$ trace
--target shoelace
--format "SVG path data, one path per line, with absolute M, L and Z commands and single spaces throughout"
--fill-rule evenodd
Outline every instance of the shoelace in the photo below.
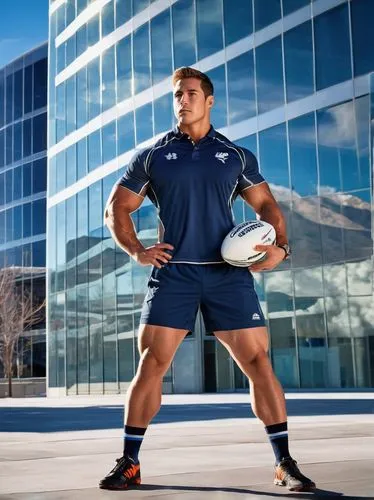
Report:
M 120 470 L 124 466 L 128 463 L 132 465 L 132 464 L 128 458 L 129 457 L 123 456 L 117 459 L 116 460 L 116 464 L 109 474 L 111 474 Z
M 304 480 L 308 479 L 299 471 L 296 460 L 287 460 L 282 464 L 282 468 L 286 473 L 288 475 L 296 478 L 297 479 Z

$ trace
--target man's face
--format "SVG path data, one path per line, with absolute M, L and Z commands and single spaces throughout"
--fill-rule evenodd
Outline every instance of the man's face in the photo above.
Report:
M 214 100 L 213 96 L 205 97 L 200 80 L 195 78 L 185 78 L 187 79 L 178 80 L 175 85 L 173 91 L 174 112 L 179 124 L 189 125 L 193 124 L 205 118 L 206 115 L 209 114 L 211 106 L 213 105 Z

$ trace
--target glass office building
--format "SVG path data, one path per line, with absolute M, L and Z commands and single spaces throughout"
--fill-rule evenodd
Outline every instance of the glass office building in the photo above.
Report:
M 103 223 L 103 209 L 110 190 L 137 149 L 151 144 L 174 124 L 170 75 L 176 67 L 191 65 L 209 74 L 215 86 L 216 103 L 212 113 L 213 126 L 238 144 L 256 153 L 261 169 L 286 216 L 293 255 L 273 272 L 255 274 L 257 292 L 267 319 L 271 339 L 270 354 L 277 375 L 285 388 L 366 388 L 374 385 L 374 317 L 372 245 L 371 74 L 374 70 L 373 33 L 374 2 L 370 0 L 64 0 L 50 2 L 48 196 L 47 248 L 49 313 L 48 326 L 48 383 L 50 395 L 125 392 L 138 362 L 137 333 L 140 310 L 150 269 L 138 266 L 116 247 Z M 198 316 L 195 328 L 184 340 L 164 381 L 164 392 L 220 392 L 246 389 L 248 382 Z M 140 240 L 147 246 L 156 241 L 157 213 L 148 199 L 133 216 Z M 240 199 L 234 206 L 237 223 L 255 216 Z
M 15 266 L 19 268 L 25 287 L 34 295 L 36 304 L 45 299 L 46 243 L 46 201 L 47 165 L 47 42 L 40 46 L 18 58 L 0 70 L 0 267 Z M 45 320 L 43 319 L 19 341 L 15 378 L 46 377 L 46 345 Z M 0 377 L 3 370 L 0 366 Z

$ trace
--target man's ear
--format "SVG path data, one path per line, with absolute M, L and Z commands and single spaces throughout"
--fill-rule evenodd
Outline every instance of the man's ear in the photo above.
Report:
M 208 105 L 210 109 L 214 104 L 214 96 L 210 95 L 212 96 L 208 96 L 207 101 L 208 99 Z

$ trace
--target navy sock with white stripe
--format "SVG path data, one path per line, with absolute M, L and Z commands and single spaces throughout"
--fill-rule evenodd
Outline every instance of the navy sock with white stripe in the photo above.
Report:
M 138 454 L 147 428 L 141 428 L 125 425 L 124 432 L 124 455 L 131 456 L 137 464 L 138 460 Z
M 282 423 L 266 426 L 265 429 L 273 449 L 275 456 L 277 465 L 282 459 L 290 457 L 288 445 L 288 438 L 287 421 Z

